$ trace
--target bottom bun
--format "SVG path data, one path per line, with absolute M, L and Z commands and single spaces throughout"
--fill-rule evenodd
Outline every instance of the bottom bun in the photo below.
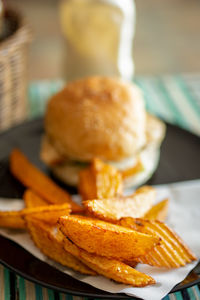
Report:
M 147 147 L 141 152 L 140 157 L 141 161 L 143 165 L 143 171 L 139 172 L 136 174 L 132 176 L 130 176 L 124 179 L 124 185 L 126 188 L 135 187 L 139 186 L 145 183 L 150 179 L 157 168 L 159 162 L 160 154 L 160 148 L 157 148 L 153 146 L 148 146 L 150 147 Z
M 143 184 L 148 180 L 149 180 L 155 171 L 157 167 L 159 161 L 160 153 L 160 148 L 154 144 L 150 144 L 144 148 L 141 152 L 139 156 L 141 162 L 143 166 L 143 170 L 132 176 L 126 177 L 124 180 L 124 184 L 126 188 L 132 187 L 136 187 Z M 87 166 L 87 165 L 81 163 L 67 162 L 64 164 L 54 166 L 50 166 L 52 171 L 55 176 L 65 183 L 72 186 L 77 186 L 79 179 L 79 173 L 83 168 Z M 119 169 L 129 168 L 135 165 L 133 163 L 137 159 L 132 158 L 127 160 L 127 159 L 119 164 L 107 162 L 115 166 Z

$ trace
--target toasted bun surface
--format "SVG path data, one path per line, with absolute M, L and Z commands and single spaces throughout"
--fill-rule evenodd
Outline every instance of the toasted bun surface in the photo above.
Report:
M 73 160 L 86 161 L 90 161 L 93 157 L 97 157 L 103 160 L 112 160 L 117 161 L 134 155 L 146 142 L 146 136 L 145 132 L 146 126 L 146 113 L 144 107 L 143 99 L 139 89 L 134 85 L 125 82 L 119 79 L 102 77 L 92 77 L 71 82 L 60 92 L 51 98 L 48 104 L 45 120 L 45 130 L 48 137 L 58 153 L 62 156 Z

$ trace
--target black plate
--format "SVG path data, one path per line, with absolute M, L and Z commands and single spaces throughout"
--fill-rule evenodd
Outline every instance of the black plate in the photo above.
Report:
M 49 288 L 62 292 L 77 295 L 98 298 L 128 299 L 129 297 L 125 295 L 115 294 L 111 294 L 95 288 L 89 285 L 76 280 L 69 276 L 57 270 L 45 263 L 40 261 L 14 242 L 0 236 L 0 261 L 1 263 L 25 278 Z M 167 125 L 167 134 L 161 150 L 161 158 L 158 169 L 148 184 L 158 184 L 190 180 L 200 178 L 199 158 L 200 148 L 200 139 L 196 136 L 186 131 L 171 125 Z M 8 161 L 9 154 L 14 147 L 19 147 L 29 158 L 32 162 L 45 172 L 48 172 L 44 165 L 40 162 L 39 157 L 40 139 L 43 132 L 42 119 L 25 123 L 10 130 L 0 135 L 0 197 L 12 197 L 16 198 L 21 197 L 24 190 L 23 186 L 17 181 L 13 177 L 9 172 Z M 175 287 L 171 292 L 174 292 L 193 285 L 200 282 L 200 263 L 184 281 Z

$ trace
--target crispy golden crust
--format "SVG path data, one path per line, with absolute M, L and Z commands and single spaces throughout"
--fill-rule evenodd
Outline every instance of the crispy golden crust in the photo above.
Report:
M 15 148 L 11 153 L 10 158 L 10 168 L 11 172 L 22 184 L 36 192 L 40 197 L 45 199 L 48 203 L 55 204 L 68 203 L 71 205 L 73 212 L 78 212 L 82 211 L 82 207 L 72 201 L 71 197 L 66 191 L 61 188 L 47 176 L 31 163 L 21 151 Z
M 92 160 L 91 165 L 87 168 L 83 169 L 79 174 L 79 187 L 78 185 L 80 195 L 82 196 L 82 200 L 99 199 L 112 198 L 122 194 L 123 186 L 121 173 L 114 167 L 108 164 L 106 164 L 102 161 L 96 158 Z
M 146 212 L 151 208 L 154 201 L 156 197 L 156 193 L 154 188 L 149 186 L 143 186 L 137 190 L 134 194 L 127 196 L 113 198 L 92 200 L 84 201 L 83 203 L 85 207 L 87 212 L 97 218 L 105 221 L 113 223 L 123 217 L 135 217 L 133 218 L 143 217 Z
M 29 216 L 26 220 L 26 224 L 28 228 L 30 234 L 35 244 L 45 255 L 59 263 L 63 265 L 71 268 L 81 273 L 91 275 L 95 275 L 95 272 L 90 269 L 79 260 L 71 254 L 64 249 L 63 244 L 63 240 L 61 236 L 57 235 L 53 227 L 51 227 L 48 225 Z
M 23 216 L 23 211 L 21 210 L 19 211 L 0 211 L 0 227 L 8 228 L 21 229 L 25 229 L 26 227 L 25 222 Z
M 64 239 L 64 245 L 65 249 L 82 261 L 89 267 L 98 273 L 114 280 L 125 284 L 129 284 L 136 287 L 141 287 L 146 286 L 151 284 L 155 284 L 155 280 L 151 277 L 134 269 L 134 268 L 122 262 L 118 261 L 114 259 L 109 259 L 105 257 L 92 254 L 80 248 L 67 239 Z
M 70 205 L 67 203 L 63 204 L 55 205 L 49 205 L 25 208 L 21 210 L 17 211 L 0 211 L 0 227 L 2 227 L 24 229 L 26 228 L 24 219 L 28 216 L 33 216 L 33 214 L 36 219 L 41 219 L 45 222 L 52 225 L 56 224 L 58 219 L 60 216 L 69 214 L 71 211 Z
M 177 268 L 185 265 L 186 264 L 191 262 L 196 259 L 195 255 L 192 252 L 179 236 L 171 229 L 164 223 L 156 220 L 155 221 L 151 220 L 140 219 L 128 218 L 122 218 L 119 222 L 120 225 L 130 228 L 139 232 L 147 234 L 151 234 L 161 238 L 161 243 L 154 248 L 143 256 L 135 259 L 137 261 L 141 263 L 147 264 L 158 267 Z
M 86 161 L 94 157 L 98 157 L 105 160 L 119 160 L 134 155 L 145 143 L 146 115 L 142 96 L 138 88 L 117 78 L 95 77 L 70 82 L 63 90 L 52 97 L 48 104 L 45 120 L 45 127 L 47 135 L 58 152 L 62 155 L 71 159 Z
M 23 199 L 25 203 L 26 208 L 38 207 L 41 206 L 50 205 L 50 203 L 46 201 L 35 193 L 35 192 L 30 189 L 28 189 L 24 192 L 23 197 Z
M 144 255 L 156 245 L 160 243 L 160 239 L 151 235 L 147 235 L 121 226 L 116 225 L 106 222 L 95 219 L 83 217 L 83 216 L 72 215 L 70 216 L 63 216 L 59 218 L 60 228 L 63 234 L 71 240 L 78 246 L 86 251 L 111 258 L 115 258 L 122 261 L 127 260 L 133 259 L 140 256 Z
M 167 216 L 168 212 L 169 205 L 169 201 L 168 199 L 164 199 L 164 200 L 160 202 L 153 206 L 152 207 L 144 216 L 145 219 L 152 220 L 157 220 L 162 221 L 164 222 Z

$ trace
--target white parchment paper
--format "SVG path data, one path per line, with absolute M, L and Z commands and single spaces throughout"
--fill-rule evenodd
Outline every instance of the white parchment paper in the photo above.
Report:
M 129 295 L 139 297 L 148 300 L 159 300 L 169 293 L 173 287 L 184 279 L 191 270 L 195 267 L 198 262 L 194 262 L 178 269 L 166 270 L 139 264 L 137 269 L 153 277 L 157 281 L 156 285 L 140 288 L 134 288 L 130 286 L 116 283 L 102 276 L 85 276 L 64 267 L 45 257 L 35 246 L 29 236 L 26 232 L 9 230 L 7 229 L 0 229 L 0 234 L 14 241 L 19 244 L 36 257 L 40 259 L 77 279 L 87 283 L 102 290 L 113 293 L 125 293 Z M 180 183 L 156 186 L 158 191 L 157 202 L 167 197 L 170 197 L 170 204 L 169 215 L 166 223 L 177 232 L 200 259 L 200 255 L 200 180 L 194 180 Z M 13 200 L 9 201 L 5 199 L 0 199 L 0 210 L 6 210 L 10 209 L 15 210 L 22 208 L 23 201 L 19 200 Z

